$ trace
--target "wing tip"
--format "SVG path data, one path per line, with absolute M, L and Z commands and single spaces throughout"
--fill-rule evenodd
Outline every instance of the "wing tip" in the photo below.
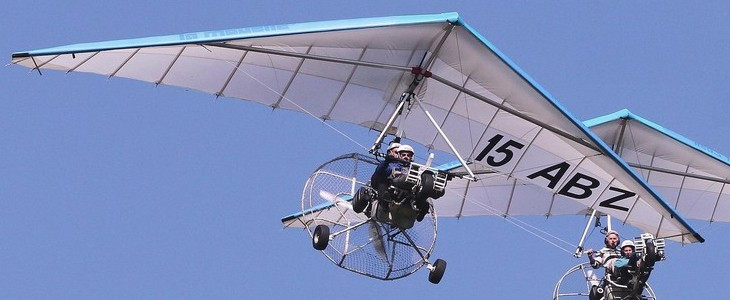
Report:
M 699 243 L 704 243 L 705 241 L 704 237 L 703 237 L 698 233 L 694 233 L 693 236 L 697 239 Z
M 11 58 L 14 59 L 21 58 L 25 58 L 30 57 L 30 54 L 27 52 L 15 52 L 17 53 L 12 53 L 12 54 Z

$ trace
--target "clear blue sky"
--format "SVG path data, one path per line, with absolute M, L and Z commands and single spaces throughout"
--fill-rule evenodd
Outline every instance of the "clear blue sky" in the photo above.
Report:
M 341 270 L 312 248 L 306 232 L 281 229 L 280 218 L 298 210 L 302 186 L 310 172 L 326 160 L 360 148 L 310 117 L 231 99 L 218 99 L 198 92 L 97 75 L 45 72 L 43 77 L 17 66 L 0 67 L 0 299 L 225 299 L 238 298 L 369 299 L 373 297 L 435 299 L 549 299 L 556 280 L 579 260 L 495 216 L 454 220 L 440 219 L 439 236 L 434 256 L 450 263 L 441 285 L 428 284 L 425 269 L 402 280 L 383 282 Z M 502 1 L 365 1 L 343 5 L 341 1 L 206 1 L 199 4 L 179 1 L 72 1 L 51 4 L 39 1 L 12 1 L 4 4 L 5 17 L 0 18 L 0 54 L 8 63 L 12 52 L 85 42 L 298 22 L 454 11 L 501 50 L 578 118 L 585 120 L 625 108 L 726 155 L 730 155 L 727 72 L 730 68 L 730 5 L 723 1 L 704 1 L 700 4 L 681 1 Z M 691 222 L 707 242 L 684 247 L 671 243 L 667 261 L 659 263 L 650 281 L 661 299 L 716 299 L 725 297 L 726 269 L 730 267 L 728 225 Z M 585 219 L 574 217 L 520 219 L 576 244 Z M 373 135 L 351 126 L 338 126 L 363 143 L 371 142 Z M 588 243 L 599 248 L 601 237 L 596 231 Z

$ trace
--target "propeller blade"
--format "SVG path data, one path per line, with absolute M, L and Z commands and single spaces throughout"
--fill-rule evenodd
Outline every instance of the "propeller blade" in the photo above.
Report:
M 382 258 L 387 261 L 387 256 L 385 248 L 385 244 L 382 237 L 381 230 L 377 224 L 372 220 L 369 224 L 369 238 L 373 241 L 373 245 L 376 251 L 380 256 Z
M 320 197 L 326 200 L 331 202 L 336 205 L 346 209 L 352 209 L 352 204 L 348 201 L 343 199 L 339 196 L 323 190 L 320 190 L 319 193 Z

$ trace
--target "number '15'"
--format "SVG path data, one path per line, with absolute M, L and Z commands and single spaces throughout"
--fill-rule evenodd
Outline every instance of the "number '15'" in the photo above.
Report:
M 516 141 L 510 139 L 496 149 L 495 152 L 503 154 L 505 156 L 500 160 L 496 160 L 493 155 L 487 156 L 487 155 L 493 148 L 497 146 L 504 136 L 500 134 L 495 135 L 495 136 L 488 140 L 488 144 L 486 146 L 479 154 L 476 158 L 477 161 L 482 161 L 486 155 L 487 157 L 487 163 L 491 166 L 498 167 L 507 164 L 514 156 L 514 152 L 511 148 L 522 149 L 524 145 Z

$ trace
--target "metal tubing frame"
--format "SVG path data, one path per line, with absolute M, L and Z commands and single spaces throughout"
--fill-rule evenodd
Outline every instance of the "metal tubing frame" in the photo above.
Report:
M 397 116 L 401 114 L 403 106 L 406 102 L 410 102 L 411 98 L 416 98 L 413 92 L 423 79 L 425 74 L 419 70 L 418 74 L 414 72 L 415 68 L 410 70 L 414 75 L 414 77 L 406 90 L 402 94 L 396 109 L 395 109 L 387 123 L 374 143 L 370 150 L 371 154 L 376 154 L 385 136 L 390 129 Z M 425 68 L 429 68 L 435 59 L 436 56 L 454 27 L 454 24 L 450 24 L 447 28 L 445 33 L 441 38 L 429 57 L 425 64 L 419 65 L 418 69 Z
M 257 47 L 231 44 L 225 43 L 206 43 L 205 46 L 209 46 L 255 52 L 269 54 L 331 62 L 340 63 L 401 71 L 411 72 L 413 68 L 388 64 L 367 62 L 355 60 L 300 53 Z M 498 108 L 532 123 L 540 126 L 563 137 L 578 143 L 598 152 L 602 152 L 600 148 L 588 141 L 574 136 L 570 134 L 524 114 L 512 108 L 506 106 L 502 104 L 452 82 L 435 74 L 430 74 L 430 78 Z M 434 60 L 440 48 L 453 27 L 452 25 L 444 36 L 433 53 L 429 58 L 427 66 Z M 416 74 L 414 80 L 405 93 L 412 92 L 423 78 L 424 74 Z M 395 110 L 394 115 L 398 114 L 399 109 Z M 383 131 L 387 132 L 390 128 L 384 128 Z M 381 139 L 378 144 L 383 141 Z
M 572 255 L 576 258 L 580 258 L 582 255 L 583 247 L 587 233 L 596 216 L 597 211 L 593 209 L 590 217 L 585 227 L 582 235 L 578 244 L 575 253 Z
M 430 262 L 429 262 L 427 257 L 421 252 L 421 250 L 415 243 L 410 236 L 405 230 L 398 228 L 399 230 L 409 242 L 410 244 L 419 255 L 422 258 L 423 262 L 429 266 L 431 266 Z
M 407 67 L 381 63 L 377 63 L 348 59 L 331 57 L 311 54 L 300 53 L 266 48 L 223 43 L 208 43 L 203 45 L 231 49 L 242 50 L 261 53 L 292 57 L 330 62 L 349 64 L 359 66 L 363 66 L 409 72 L 411 71 L 411 67 Z
M 384 140 L 385 136 L 390 129 L 395 120 L 400 113 L 405 103 L 408 101 L 412 94 L 408 94 L 404 93 L 401 97 L 397 106 L 395 110 L 390 117 L 388 121 L 371 148 L 369 153 L 375 154 L 380 147 L 380 143 Z
M 433 125 L 439 133 L 443 138 L 451 150 L 455 155 L 462 165 L 465 168 L 469 175 L 468 179 L 476 182 L 476 177 L 472 171 L 468 166 L 466 162 L 459 153 L 438 124 L 432 116 L 429 111 L 425 108 L 423 104 L 418 97 L 414 97 L 418 103 L 419 108 L 425 113 Z
M 372 220 L 369 219 L 365 220 L 355 224 L 356 225 L 349 226 L 341 230 L 330 234 L 329 240 L 330 239 L 331 240 L 335 237 L 346 232 L 348 232 L 361 226 L 371 221 Z

